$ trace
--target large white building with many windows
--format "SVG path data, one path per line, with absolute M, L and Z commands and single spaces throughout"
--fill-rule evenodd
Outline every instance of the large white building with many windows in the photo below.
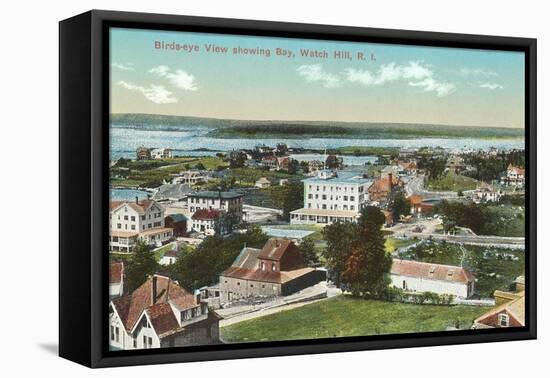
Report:
M 138 200 L 136 197 L 136 201 L 111 201 L 110 208 L 110 251 L 130 252 L 135 245 L 138 239 L 146 242 L 147 244 L 154 245 L 162 244 L 173 237 L 173 229 L 165 227 L 164 218 L 164 211 L 163 207 L 153 200 Z
M 184 200 L 190 216 L 191 216 L 201 209 L 220 210 L 235 217 L 236 225 L 242 221 L 243 213 L 243 194 L 235 192 L 211 191 L 200 191 L 198 192 L 190 193 Z
M 337 172 L 325 169 L 318 172 L 317 176 L 303 180 L 304 186 L 304 208 L 292 211 L 290 221 L 294 224 L 328 224 L 340 221 L 355 221 L 359 216 L 361 210 L 368 202 L 368 188 L 374 181 L 369 178 L 365 178 L 360 172 L 346 171 Z

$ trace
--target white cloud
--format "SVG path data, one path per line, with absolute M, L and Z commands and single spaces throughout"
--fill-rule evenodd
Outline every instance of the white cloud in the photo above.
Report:
M 427 92 L 436 92 L 437 96 L 442 97 L 448 95 L 456 90 L 456 86 L 451 83 L 440 82 L 436 80 L 431 77 L 428 77 L 420 81 L 407 83 L 409 86 L 418 87 L 422 89 Z
M 114 68 L 116 68 L 125 71 L 134 71 L 135 69 L 132 63 L 125 64 L 121 63 L 114 62 L 110 65 Z
M 194 76 L 184 71 L 179 69 L 173 72 L 172 72 L 168 66 L 160 65 L 149 70 L 149 73 L 155 74 L 159 76 L 167 78 L 173 85 L 181 89 L 190 91 L 194 91 L 199 90 L 195 80 Z
M 343 74 L 348 81 L 360 83 L 365 86 L 380 85 L 404 79 L 408 79 L 421 80 L 428 77 L 432 77 L 433 73 L 427 66 L 424 66 L 418 62 L 411 61 L 406 65 L 402 66 L 395 63 L 394 62 L 381 66 L 376 73 L 372 73 L 368 70 L 360 70 L 349 68 L 344 70 Z
M 412 61 L 405 65 L 398 65 L 394 62 L 381 66 L 376 73 L 372 73 L 368 70 L 358 70 L 350 68 L 344 70 L 343 74 L 347 81 L 359 83 L 365 86 L 381 85 L 402 80 L 408 80 L 408 85 L 414 87 L 418 87 L 427 92 L 434 92 L 441 97 L 450 94 L 456 90 L 456 86 L 451 83 L 442 82 L 434 78 L 434 73 L 429 66 L 416 61 Z
M 505 87 L 501 85 L 496 83 L 483 83 L 478 86 L 481 88 L 482 88 L 490 90 L 502 89 Z
M 297 68 L 297 71 L 300 76 L 304 77 L 306 81 L 311 82 L 319 82 L 326 88 L 333 88 L 341 86 L 341 81 L 338 76 L 327 72 L 323 69 L 322 65 L 318 64 L 314 64 L 310 65 L 303 65 Z
M 178 98 L 174 97 L 172 92 L 168 90 L 162 85 L 152 85 L 148 88 L 141 86 L 136 85 L 123 81 L 119 81 L 117 84 L 129 90 L 138 92 L 144 95 L 144 97 L 153 102 L 157 104 L 163 104 L 178 103 Z
M 494 71 L 481 69 L 482 68 L 470 68 L 464 67 L 464 68 L 459 69 L 458 74 L 462 76 L 476 76 L 491 77 L 498 76 L 498 73 Z

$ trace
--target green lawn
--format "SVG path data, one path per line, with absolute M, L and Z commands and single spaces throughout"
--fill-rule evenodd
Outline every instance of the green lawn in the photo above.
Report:
M 111 185 L 115 186 L 136 187 L 155 187 L 160 185 L 164 181 L 170 181 L 172 177 L 180 172 L 189 168 L 193 168 L 200 163 L 207 169 L 215 169 L 219 167 L 227 167 L 228 163 L 217 157 L 178 157 L 171 159 L 148 160 L 142 161 L 131 161 L 127 162 L 125 167 L 129 169 L 126 173 L 127 177 L 123 178 L 111 178 Z M 123 173 L 115 167 L 111 171 L 119 173 Z
M 477 185 L 477 180 L 466 176 L 458 175 L 452 172 L 450 172 L 436 179 L 430 179 L 428 182 L 428 189 L 436 191 L 459 191 L 472 190 L 476 189 Z
M 156 262 L 160 261 L 160 260 L 164 254 L 165 253 L 173 249 L 173 243 L 169 243 L 161 247 L 154 251 L 155 259 L 158 261 Z
M 222 339 L 226 342 L 245 342 L 338 337 L 419 332 L 444 331 L 448 327 L 454 327 L 458 322 L 461 329 L 469 329 L 474 319 L 490 309 L 486 307 L 466 306 L 441 306 L 408 304 L 359 299 L 346 296 L 341 296 L 290 310 L 220 328 Z
M 418 242 L 418 239 L 412 238 L 403 239 L 399 239 L 389 236 L 390 237 L 386 237 L 385 245 L 386 249 L 387 252 L 392 253 L 396 250 L 400 248 L 406 247 L 415 243 Z

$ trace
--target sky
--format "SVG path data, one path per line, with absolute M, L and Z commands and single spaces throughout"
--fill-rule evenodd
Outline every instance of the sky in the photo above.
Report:
M 255 120 L 289 120 L 441 124 L 463 126 L 524 127 L 524 54 L 520 52 L 447 48 L 300 39 L 112 28 L 110 33 L 111 113 L 141 113 Z M 207 47 L 227 48 L 226 52 Z M 348 52 L 350 58 L 344 54 L 337 56 L 337 52 Z M 170 49 L 179 43 L 180 50 Z M 254 55 L 249 50 L 257 49 Z

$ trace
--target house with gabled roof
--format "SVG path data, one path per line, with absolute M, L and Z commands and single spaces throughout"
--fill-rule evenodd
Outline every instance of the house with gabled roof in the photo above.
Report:
M 262 249 L 244 247 L 232 265 L 220 275 L 220 296 L 222 302 L 230 302 L 241 298 L 254 297 L 286 296 L 322 281 L 326 279 L 326 272 L 306 266 L 299 248 L 290 240 L 273 238 L 268 240 Z
M 221 234 L 225 234 L 227 230 L 223 225 L 223 219 L 224 212 L 217 209 L 213 209 L 203 208 L 196 211 L 191 217 L 191 221 L 188 227 L 188 231 L 193 232 L 198 232 L 205 235 L 210 236 L 214 235 L 217 233 Z
M 150 199 L 140 200 L 136 197 L 136 201 L 110 201 L 110 216 L 109 220 L 110 226 L 110 251 L 125 252 L 131 252 L 138 240 L 141 240 L 150 245 L 160 245 L 173 238 L 173 229 L 165 227 L 164 214 L 164 208 L 155 201 Z
M 522 188 L 525 186 L 525 168 L 520 168 L 515 166 L 510 163 L 507 168 L 506 172 L 501 176 L 500 181 L 501 184 L 507 186 L 512 186 Z
M 130 294 L 111 300 L 109 307 L 109 344 L 111 349 L 121 349 L 125 350 L 197 345 L 207 345 L 219 343 L 219 321 L 221 317 L 209 308 L 201 298 L 190 293 L 183 288 L 175 281 L 167 277 L 155 274 Z
M 459 298 L 467 298 L 473 295 L 474 291 L 474 276 L 470 271 L 462 267 L 398 259 L 393 259 L 390 275 L 391 281 L 393 286 L 408 292 L 432 292 L 438 294 L 454 295 Z
M 387 175 L 383 175 L 376 179 L 368 188 L 368 194 L 370 201 L 377 202 L 384 202 L 388 200 L 390 194 L 397 188 L 403 186 L 403 182 L 397 176 L 392 173 L 388 173 Z
M 473 329 L 501 328 L 516 327 L 521 327 L 525 326 L 525 276 L 519 276 L 515 282 L 515 292 L 496 290 L 494 294 L 495 300 L 497 306 L 474 320 Z

